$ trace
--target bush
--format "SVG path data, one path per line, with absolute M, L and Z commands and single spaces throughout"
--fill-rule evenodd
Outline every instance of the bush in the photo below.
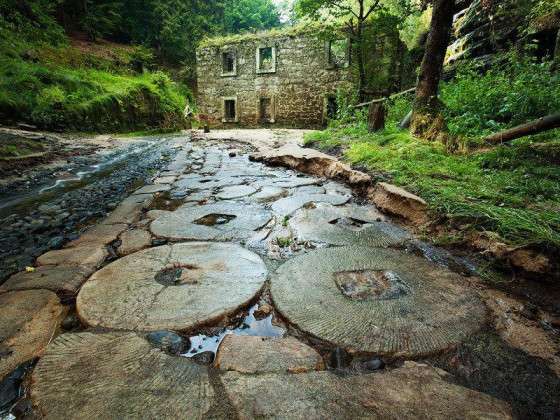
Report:
M 446 106 L 446 118 L 451 134 L 478 137 L 502 130 L 556 112 L 560 109 L 560 74 L 551 72 L 549 63 L 541 63 L 529 58 L 510 53 L 505 58 L 501 64 L 497 64 L 482 74 L 475 67 L 466 65 L 460 69 L 455 79 L 442 85 L 441 96 Z

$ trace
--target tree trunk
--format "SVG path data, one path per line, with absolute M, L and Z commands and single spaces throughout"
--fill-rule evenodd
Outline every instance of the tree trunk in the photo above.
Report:
M 373 103 L 369 106 L 368 121 L 368 131 L 373 132 L 382 130 L 385 128 L 386 110 L 385 106 L 383 102 L 379 103 Z
M 366 76 L 364 59 L 363 42 L 363 22 L 358 22 L 357 35 L 357 43 L 356 54 L 358 62 L 359 77 L 358 86 L 359 101 L 364 101 L 366 98 L 365 90 L 366 80 Z
M 553 71 L 557 71 L 560 70 L 560 28 L 557 33 L 554 52 L 552 68 Z
M 559 114 L 555 114 L 529 122 L 507 130 L 489 136 L 484 139 L 486 142 L 494 144 L 506 142 L 522 137 L 557 128 L 560 128 L 560 112 Z
M 438 90 L 443 68 L 445 56 L 449 43 L 455 8 L 455 0 L 435 0 L 433 3 L 433 13 L 424 56 L 422 62 L 416 91 L 416 95 L 413 108 L 413 115 L 411 125 L 413 134 L 423 137 L 430 130 L 433 122 L 438 118 L 441 105 L 438 99 Z

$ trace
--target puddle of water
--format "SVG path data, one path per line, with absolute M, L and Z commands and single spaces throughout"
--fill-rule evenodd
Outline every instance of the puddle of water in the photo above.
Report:
M 259 308 L 257 304 L 249 310 L 249 314 L 245 317 L 241 325 L 236 328 L 225 328 L 216 335 L 213 336 L 199 335 L 189 337 L 191 345 L 188 351 L 181 355 L 185 357 L 190 358 L 200 353 L 209 352 L 216 354 L 219 345 L 226 335 L 233 334 L 243 336 L 283 337 L 285 330 L 272 324 L 273 313 L 261 320 L 257 320 L 254 315 L 255 310 Z

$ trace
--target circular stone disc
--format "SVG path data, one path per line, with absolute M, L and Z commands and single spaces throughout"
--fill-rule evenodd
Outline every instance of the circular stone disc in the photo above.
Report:
M 417 257 L 396 250 L 364 247 L 344 247 L 318 250 L 292 259 L 279 268 L 272 281 L 271 289 L 274 302 L 281 313 L 301 329 L 333 344 L 348 349 L 385 355 L 412 357 L 434 353 L 462 341 L 465 337 L 479 329 L 485 319 L 486 309 L 460 276 Z
M 320 242 L 332 245 L 360 245 L 378 247 L 394 246 L 402 243 L 407 239 L 407 235 L 395 227 L 380 220 L 381 216 L 374 207 L 367 207 L 351 205 L 342 207 L 337 207 L 323 203 L 317 203 L 314 208 L 305 208 L 298 210 L 290 220 L 289 225 L 295 237 L 300 241 Z
M 77 298 L 77 311 L 82 320 L 89 325 L 117 329 L 151 331 L 167 329 L 181 331 L 227 316 L 246 304 L 259 292 L 267 277 L 267 269 L 259 256 L 237 245 L 218 243 L 198 243 L 197 242 L 156 247 L 133 254 L 116 261 L 97 272 L 83 286 Z
M 204 418 L 209 412 L 213 397 L 213 391 L 210 385 L 206 368 L 195 364 L 186 358 L 169 356 L 154 348 L 144 339 L 133 333 L 112 333 L 102 334 L 81 333 L 60 335 L 48 348 L 33 372 L 31 396 L 34 403 L 44 418 L 60 419 L 65 418 L 96 419 L 149 418 Z
M 250 205 L 231 202 L 225 202 L 216 204 L 182 207 L 175 211 L 164 215 L 158 218 L 151 224 L 150 229 L 155 236 L 177 240 L 222 240 L 245 239 L 251 236 L 254 232 L 268 223 L 272 217 L 270 212 L 257 205 Z

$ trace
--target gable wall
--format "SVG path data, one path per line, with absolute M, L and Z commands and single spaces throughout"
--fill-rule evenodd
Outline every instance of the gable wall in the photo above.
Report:
M 210 126 L 217 127 L 252 127 L 263 126 L 259 122 L 259 97 L 272 97 L 275 113 L 275 123 L 265 125 L 273 127 L 290 127 L 309 128 L 322 126 L 325 122 L 324 113 L 325 96 L 335 94 L 338 88 L 347 89 L 353 86 L 350 68 L 329 68 L 325 42 L 312 35 L 303 35 L 295 37 L 282 37 L 259 41 L 249 41 L 217 47 L 200 48 L 197 52 L 198 89 L 197 98 L 199 113 L 209 116 Z M 276 73 L 258 74 L 256 70 L 256 52 L 258 46 L 276 46 Z M 222 122 L 223 97 L 237 97 L 238 122 Z M 237 76 L 222 76 L 222 52 L 232 50 L 236 52 L 237 68 Z

